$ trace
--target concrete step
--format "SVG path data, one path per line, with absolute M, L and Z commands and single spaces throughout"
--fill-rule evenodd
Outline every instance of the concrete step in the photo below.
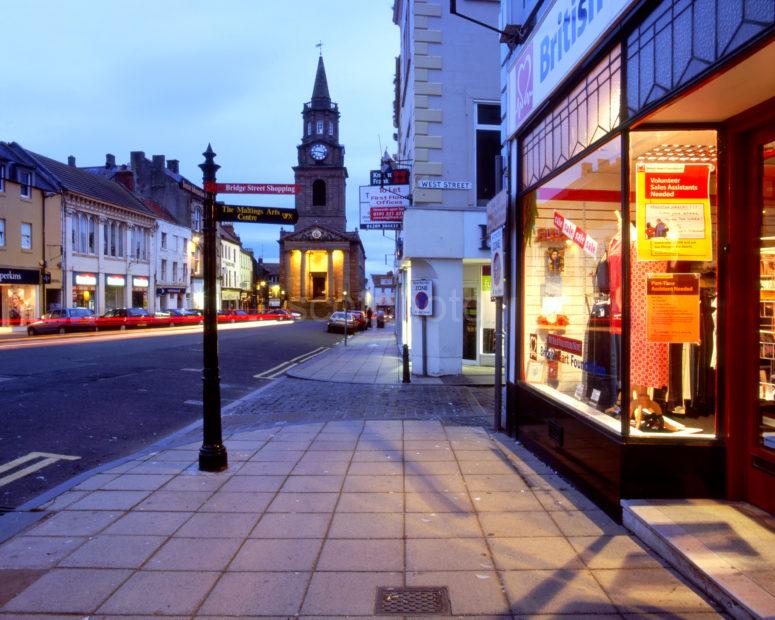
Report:
M 775 582 L 772 578 L 774 566 L 770 557 L 775 545 L 775 533 L 772 529 L 773 517 L 745 503 L 707 500 L 623 500 L 623 525 L 627 528 L 708 596 L 720 604 L 727 613 L 737 619 L 775 618 Z

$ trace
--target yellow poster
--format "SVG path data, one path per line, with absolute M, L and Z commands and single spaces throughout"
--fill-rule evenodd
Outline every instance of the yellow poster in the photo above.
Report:
M 700 343 L 700 306 L 699 289 L 700 275 L 695 273 L 656 274 L 647 274 L 646 340 L 650 342 L 675 343 Z
M 709 181 L 711 165 L 705 164 L 656 163 L 636 163 L 637 247 L 639 261 L 676 260 L 709 261 L 713 260 Z

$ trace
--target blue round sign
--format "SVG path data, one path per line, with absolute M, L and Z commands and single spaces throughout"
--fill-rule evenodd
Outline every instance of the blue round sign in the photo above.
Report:
M 429 303 L 429 298 L 428 294 L 424 291 L 419 291 L 415 297 L 415 304 L 418 309 L 423 310 L 427 308 Z

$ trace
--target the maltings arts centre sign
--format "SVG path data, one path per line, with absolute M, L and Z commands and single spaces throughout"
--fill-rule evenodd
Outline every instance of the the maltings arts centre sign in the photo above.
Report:
M 508 86 L 507 126 L 509 136 L 513 135 L 530 115 L 550 96 L 555 89 L 575 68 L 598 39 L 606 32 L 635 0 L 558 0 L 545 15 L 534 33 L 523 47 L 509 73 Z

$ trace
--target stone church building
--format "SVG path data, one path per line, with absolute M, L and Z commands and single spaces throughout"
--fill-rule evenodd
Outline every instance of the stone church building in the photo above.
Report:
M 361 308 L 366 283 L 365 268 L 365 253 L 358 231 L 346 231 L 346 187 L 347 171 L 344 164 L 345 147 L 339 142 L 339 106 L 331 101 L 322 55 L 319 59 L 311 101 L 304 104 L 302 113 L 303 123 L 303 137 L 298 148 L 298 165 L 294 167 L 295 182 L 300 188 L 295 205 L 299 218 L 292 232 L 281 230 L 279 242 L 280 250 L 280 281 L 289 301 L 289 306 L 312 318 L 325 318 L 333 309 L 342 309 L 346 293 L 348 308 Z

